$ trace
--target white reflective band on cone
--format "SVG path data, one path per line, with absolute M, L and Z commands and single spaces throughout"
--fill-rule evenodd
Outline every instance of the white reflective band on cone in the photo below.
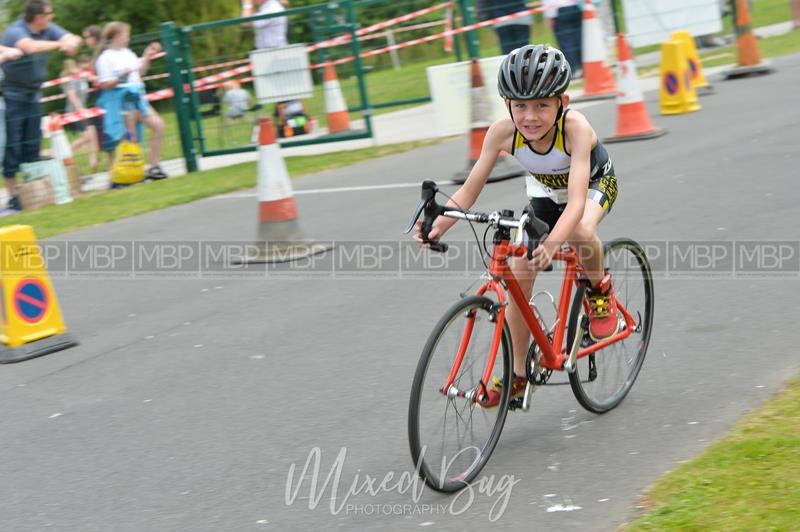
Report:
M 595 18 L 588 20 L 584 20 L 582 40 L 582 54 L 584 63 L 597 62 L 601 62 L 605 63 L 607 56 L 606 47 L 599 19 Z
M 348 111 L 340 88 L 339 80 L 334 80 L 332 81 L 325 81 L 324 85 L 325 107 L 328 113 L 344 111 Z
M 620 75 L 619 86 L 618 103 L 623 104 L 634 103 L 643 101 L 643 96 L 639 86 L 635 70 L 635 66 L 634 62 L 629 60 L 620 64 Z
M 272 201 L 284 199 L 293 195 L 287 169 L 284 161 L 280 155 L 278 144 L 268 144 L 259 147 L 258 173 L 258 197 L 259 201 Z

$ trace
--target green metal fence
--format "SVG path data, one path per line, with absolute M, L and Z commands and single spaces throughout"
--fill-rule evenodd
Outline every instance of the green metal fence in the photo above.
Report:
M 321 64 L 334 62 L 351 121 L 351 131 L 332 135 L 318 133 L 280 140 L 284 147 L 372 137 L 372 110 L 430 102 L 427 84 L 409 76 L 409 85 L 400 98 L 396 86 L 390 91 L 383 90 L 391 77 L 386 75 L 388 70 L 415 65 L 425 66 L 461 60 L 465 49 L 471 58 L 479 55 L 477 31 L 454 36 L 452 49 L 444 51 L 441 38 L 411 46 L 402 44 L 423 37 L 442 34 L 447 17 L 453 28 L 475 21 L 475 12 L 472 0 L 456 0 L 445 10 L 440 2 L 425 0 L 345 0 L 336 2 L 293 8 L 280 13 L 217 21 L 183 27 L 167 22 L 161 25 L 161 40 L 167 55 L 165 59 L 170 85 L 174 91 L 172 102 L 188 171 L 197 170 L 197 157 L 245 152 L 255 150 L 253 131 L 257 117 L 273 114 L 274 104 L 266 104 L 247 114 L 244 120 L 226 120 L 221 90 L 218 86 L 199 83 L 206 76 L 246 65 L 253 38 L 252 22 L 285 16 L 289 21 L 290 44 L 298 42 L 297 35 L 313 47 L 309 54 L 314 80 L 314 94 L 302 102 L 324 132 L 326 122 Z M 427 11 L 407 23 L 362 35 L 357 31 L 374 23 L 373 8 L 378 5 L 389 6 L 400 15 Z M 249 81 L 249 73 L 225 79 Z M 318 46 L 333 39 L 340 40 L 333 46 Z
M 336 47 L 339 55 L 348 54 L 353 57 L 352 68 L 358 87 L 357 95 L 358 106 L 362 110 L 360 123 L 347 132 L 330 135 L 303 136 L 293 140 L 285 140 L 281 145 L 288 146 L 366 138 L 371 137 L 370 107 L 364 79 L 360 43 L 356 34 L 357 26 L 355 9 L 352 1 L 347 0 L 338 4 L 334 3 L 290 9 L 284 12 L 218 21 L 178 28 L 174 23 L 168 22 L 161 25 L 162 42 L 166 50 L 170 83 L 175 92 L 173 102 L 188 170 L 193 172 L 197 167 L 197 155 L 209 156 L 252 151 L 255 147 L 252 141 L 252 133 L 255 120 L 258 116 L 271 115 L 274 107 L 271 103 L 258 107 L 236 124 L 226 120 L 223 113 L 203 113 L 203 102 L 209 99 L 202 93 L 210 92 L 197 84 L 199 74 L 194 69 L 223 64 L 228 71 L 237 62 L 244 67 L 248 62 L 242 59 L 251 48 L 249 38 L 253 28 L 246 25 L 255 21 L 284 16 L 289 17 L 291 25 L 302 19 L 309 20 L 320 41 L 343 35 L 351 36 L 349 45 Z M 321 26 L 315 25 L 313 21 L 322 19 L 327 22 Z M 321 94 L 312 96 L 312 100 L 321 100 Z M 225 46 L 213 46 L 222 42 Z M 210 69 L 206 72 L 213 72 L 218 69 Z

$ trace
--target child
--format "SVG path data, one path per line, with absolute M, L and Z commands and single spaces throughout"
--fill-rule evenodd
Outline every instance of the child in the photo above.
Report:
M 548 267 L 555 252 L 567 241 L 575 247 L 591 285 L 586 295 L 589 304 L 590 336 L 596 341 L 617 333 L 619 321 L 610 276 L 603 268 L 603 246 L 597 235 L 597 226 L 612 206 L 618 192 L 613 166 L 606 151 L 585 116 L 568 108 L 569 98 L 566 92 L 572 76 L 569 64 L 561 51 L 546 45 L 526 45 L 511 52 L 503 59 L 498 76 L 498 89 L 508 108 L 510 116 L 496 121 L 488 130 L 479 158 L 463 186 L 454 193 L 448 206 L 470 209 L 486 182 L 500 150 L 510 153 L 533 175 L 526 176 L 527 194 L 536 215 L 550 225 L 550 235 L 534 250 L 531 262 L 523 258 L 512 259 L 511 267 L 528 299 L 536 273 Z M 512 301 L 508 315 L 514 354 L 514 375 L 511 393 L 513 398 L 523 393 L 527 382 L 525 365 L 530 339 L 530 333 L 519 310 Z M 429 240 L 439 240 L 456 220 L 440 216 L 429 233 Z M 501 381 L 490 392 L 487 407 L 497 406 L 500 401 Z M 415 238 L 422 242 L 419 223 Z
M 66 97 L 65 113 L 85 110 L 89 93 L 91 73 L 91 63 L 88 56 L 80 56 L 77 63 L 72 59 L 65 59 L 60 77 L 70 77 L 62 85 L 62 89 Z M 67 124 L 67 128 L 80 134 L 71 144 L 71 148 L 74 153 L 83 145 L 87 146 L 90 167 L 92 172 L 96 172 L 98 165 L 98 153 L 97 130 L 91 122 L 84 120 Z M 74 77 L 79 73 L 82 77 Z
M 232 123 L 234 119 L 243 117 L 245 113 L 249 110 L 250 104 L 250 95 L 246 90 L 242 89 L 239 82 L 235 80 L 231 80 L 225 83 L 225 92 L 223 97 L 223 101 L 227 106 L 227 110 L 225 116 L 226 123 Z
M 99 86 L 102 91 L 97 103 L 107 111 L 103 121 L 104 136 L 103 149 L 111 155 L 116 146 L 124 136 L 127 129 L 134 142 L 138 140 L 136 124 L 141 122 L 151 129 L 150 149 L 149 153 L 150 167 L 146 173 L 146 179 L 163 179 L 167 177 L 159 165 L 161 143 L 164 130 L 164 123 L 160 116 L 144 98 L 144 86 L 141 77 L 148 70 L 151 56 L 162 49 L 158 42 L 149 43 L 140 59 L 128 47 L 130 39 L 130 25 L 120 22 L 110 22 L 104 27 L 102 42 L 97 51 L 98 55 L 95 63 Z

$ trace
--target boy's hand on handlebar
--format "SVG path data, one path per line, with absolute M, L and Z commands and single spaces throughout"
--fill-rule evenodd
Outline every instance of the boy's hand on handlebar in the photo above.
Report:
M 423 241 L 422 232 L 422 228 L 423 222 L 420 220 L 416 222 L 413 237 L 421 246 L 426 247 L 430 247 L 429 243 Z M 429 232 L 428 237 L 428 241 L 438 241 L 442 235 L 440 229 L 434 225 Z
M 529 262 L 532 268 L 537 271 L 543 271 L 549 267 L 552 261 L 554 251 L 550 251 L 544 244 L 540 244 L 534 249 L 532 258 Z

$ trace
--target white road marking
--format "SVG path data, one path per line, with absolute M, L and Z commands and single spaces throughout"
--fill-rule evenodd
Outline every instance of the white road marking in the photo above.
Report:
M 421 186 L 421 182 L 415 182 L 413 183 L 403 183 L 380 185 L 368 185 L 362 186 L 340 187 L 323 188 L 299 190 L 292 191 L 294 195 L 303 195 L 346 192 L 371 191 L 404 188 L 417 188 Z M 258 192 L 249 192 L 247 193 L 236 193 L 212 197 L 211 199 L 236 199 L 258 197 Z M 437 182 L 437 185 L 441 186 L 452 185 L 456 183 L 451 180 Z
M 546 509 L 547 513 L 558 512 L 569 512 L 582 509 L 580 506 L 572 505 L 567 505 L 565 506 L 561 504 L 557 504 L 553 506 Z

